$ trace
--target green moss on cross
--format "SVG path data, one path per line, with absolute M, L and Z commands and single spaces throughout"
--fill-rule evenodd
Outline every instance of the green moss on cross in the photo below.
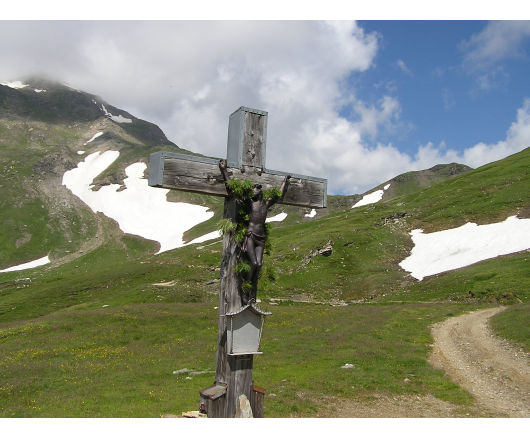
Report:
M 239 244 L 242 244 L 247 233 L 252 205 L 252 198 L 254 194 L 254 184 L 251 180 L 232 179 L 226 182 L 227 187 L 231 194 L 237 201 L 237 214 L 235 222 L 228 218 L 223 219 L 218 222 L 218 229 L 223 235 L 228 232 L 232 233 L 232 239 Z M 272 188 L 263 190 L 263 196 L 264 200 L 278 201 L 282 195 L 280 189 L 274 187 Z M 243 277 L 250 270 L 250 266 L 246 260 L 240 259 L 234 270 Z M 271 246 L 269 238 L 270 224 L 265 223 L 265 236 L 266 240 L 265 247 L 265 253 L 270 255 Z

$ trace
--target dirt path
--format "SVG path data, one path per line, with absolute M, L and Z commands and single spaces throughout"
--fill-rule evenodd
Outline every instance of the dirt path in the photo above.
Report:
M 324 396 L 316 402 L 322 405 L 314 417 L 335 418 L 458 418 L 495 417 L 492 412 L 481 409 L 476 406 L 460 406 L 437 398 L 432 395 L 397 395 L 373 393 L 369 396 L 356 400 Z
M 530 376 L 529 355 L 510 346 L 504 341 L 494 336 L 489 328 L 489 318 L 505 309 L 504 306 L 477 311 L 448 319 L 433 326 L 432 330 L 434 345 L 430 361 L 434 367 L 445 370 L 453 381 L 471 393 L 476 399 L 478 405 L 499 415 L 513 417 L 530 417 Z

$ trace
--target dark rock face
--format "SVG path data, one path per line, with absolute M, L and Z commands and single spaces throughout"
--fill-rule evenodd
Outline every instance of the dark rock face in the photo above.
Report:
M 103 117 L 108 117 L 106 112 L 132 120 L 132 123 L 123 123 L 119 124 L 127 133 L 147 145 L 173 145 L 166 137 L 160 128 L 154 124 L 137 118 L 130 114 L 107 103 L 97 96 L 70 88 L 61 84 L 49 81 L 32 79 L 24 82 L 29 86 L 18 89 L 0 85 L 0 117 L 22 118 L 49 123 L 62 123 L 91 122 Z M 35 92 L 35 89 L 47 90 L 42 92 Z
M 327 257 L 331 255 L 333 250 L 332 246 L 331 245 L 327 245 L 327 246 L 319 250 L 318 253 L 323 256 Z
M 387 225 L 393 223 L 397 223 L 401 219 L 406 218 L 404 217 L 410 216 L 410 214 L 406 212 L 399 212 L 394 214 L 381 218 L 381 222 L 383 225 Z
M 331 256 L 333 252 L 333 243 L 330 239 L 327 243 L 313 250 L 307 254 L 301 262 L 301 265 L 298 270 L 302 269 L 311 262 L 314 257 L 318 255 L 322 256 L 327 257 Z
M 46 92 L 36 93 L 32 87 L 28 87 L 20 89 L 15 89 L 5 86 L 0 86 L 0 107 L 2 112 L 1 116 L 4 117 L 8 116 L 25 118 L 50 123 L 55 123 L 62 122 L 66 123 L 81 122 L 90 122 L 102 116 L 102 110 L 91 101 L 95 96 L 73 90 L 63 86 L 46 89 Z
M 427 170 L 434 172 L 433 173 L 441 175 L 452 176 L 467 172 L 474 169 L 466 165 L 455 163 L 448 164 L 442 164 L 436 165 Z

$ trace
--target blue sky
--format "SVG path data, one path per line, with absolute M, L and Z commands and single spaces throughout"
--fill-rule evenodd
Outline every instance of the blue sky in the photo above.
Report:
M 467 52 L 465 43 L 488 28 L 487 21 L 360 21 L 359 25 L 369 32 L 376 32 L 380 35 L 381 43 L 372 68 L 367 72 L 351 75 L 350 82 L 357 90 L 360 97 L 369 101 L 377 100 L 383 86 L 400 101 L 402 126 L 387 137 L 401 150 L 413 154 L 420 145 L 430 141 L 437 144 L 443 142 L 449 147 L 460 151 L 479 142 L 493 143 L 503 138 L 524 98 L 530 96 L 530 37 L 523 38 L 518 47 L 517 53 L 490 64 L 477 72 L 464 64 Z M 496 76 L 487 84 L 481 82 L 482 75 L 490 71 Z
M 113 105 L 160 126 L 170 140 L 187 149 L 215 157 L 225 157 L 228 116 L 241 105 L 269 111 L 267 168 L 327 178 L 330 194 L 362 193 L 406 171 L 426 169 L 440 163 L 457 162 L 476 167 L 522 150 L 530 144 L 530 21 L 244 21 L 4 21 L 0 27 L 0 83 L 38 73 L 63 82 L 74 88 L 94 93 Z

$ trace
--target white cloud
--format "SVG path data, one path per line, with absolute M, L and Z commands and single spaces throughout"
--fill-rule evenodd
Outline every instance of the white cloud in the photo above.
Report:
M 355 105 L 355 111 L 360 117 L 360 121 L 354 124 L 355 127 L 361 135 L 368 135 L 373 138 L 375 138 L 381 126 L 383 126 L 387 129 L 391 129 L 393 121 L 399 119 L 400 111 L 400 105 L 397 99 L 389 96 L 384 96 L 379 103 L 379 108 L 373 106 L 367 106 L 364 102 L 358 101 Z
M 481 70 L 489 67 L 505 59 L 524 57 L 526 56 L 522 47 L 523 42 L 530 37 L 530 21 L 494 21 L 489 23 L 480 33 L 473 35 L 469 40 L 461 42 L 461 48 L 464 52 L 464 63 L 465 67 L 471 70 Z
M 391 144 L 379 144 L 374 148 L 368 148 L 363 145 L 359 132 L 354 125 L 346 121 L 321 123 L 305 134 L 307 148 L 311 153 L 310 157 L 305 157 L 307 168 L 312 162 L 316 172 L 321 167 L 330 177 L 330 185 L 335 192 L 341 191 L 345 193 L 362 193 L 368 189 L 403 172 L 429 168 L 437 164 L 455 162 L 466 164 L 475 168 L 518 152 L 530 146 L 530 99 L 525 99 L 521 107 L 517 110 L 516 119 L 507 130 L 505 138 L 496 142 L 488 144 L 481 142 L 459 151 L 450 148 L 443 142 L 436 146 L 430 142 L 419 147 L 417 153 L 413 156 L 403 153 Z
M 453 94 L 450 89 L 444 88 L 441 91 L 441 95 L 443 103 L 444 109 L 447 111 L 451 109 L 454 105 L 455 103 L 455 99 Z
M 396 66 L 402 71 L 405 73 L 410 75 L 412 73 L 408 66 L 406 64 L 402 59 L 398 59 L 396 62 Z
M 530 21 L 515 21 L 493 21 L 488 23 L 481 32 L 474 34 L 467 40 L 462 41 L 459 46 L 463 56 L 462 63 L 463 70 L 473 78 L 475 83 L 471 94 L 488 91 L 505 86 L 509 83 L 509 74 L 503 65 L 503 61 L 518 59 L 528 61 L 528 55 L 525 45 L 530 38 Z

